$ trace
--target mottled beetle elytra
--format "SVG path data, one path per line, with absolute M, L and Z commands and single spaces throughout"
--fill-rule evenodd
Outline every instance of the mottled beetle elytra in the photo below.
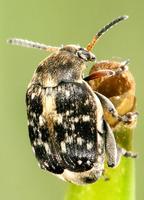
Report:
M 83 48 L 77 45 L 66 45 L 62 47 L 55 47 L 26 40 L 14 38 L 7 41 L 11 44 L 34 48 L 52 52 L 52 54 L 39 64 L 28 86 L 26 94 L 26 99 L 29 136 L 33 151 L 38 161 L 41 168 L 55 174 L 62 179 L 79 185 L 87 184 L 96 182 L 101 176 L 104 170 L 104 163 L 106 159 L 108 167 L 114 167 L 118 165 L 122 155 L 128 157 L 134 157 L 137 155 L 117 146 L 111 127 L 105 119 L 103 109 L 106 108 L 111 115 L 124 123 L 129 123 L 137 118 L 137 113 L 135 112 L 120 116 L 111 101 L 103 95 L 92 89 L 88 83 L 89 80 L 96 79 L 105 76 L 116 76 L 122 73 L 128 69 L 128 61 L 123 62 L 116 71 L 107 69 L 95 71 L 87 77 L 83 77 L 83 73 L 86 67 L 86 62 L 90 61 L 92 62 L 96 60 L 95 56 L 91 51 L 98 40 L 106 31 L 123 20 L 127 19 L 127 16 L 122 16 L 117 18 L 100 30 L 93 38 L 86 48 Z

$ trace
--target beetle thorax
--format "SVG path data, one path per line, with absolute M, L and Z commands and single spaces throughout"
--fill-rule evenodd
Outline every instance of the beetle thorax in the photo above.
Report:
M 53 54 L 46 59 L 42 62 L 41 62 L 36 71 L 33 78 L 34 82 L 38 82 L 44 86 L 45 87 L 53 87 L 57 85 L 61 82 L 82 82 L 82 75 L 83 71 L 86 67 L 83 61 L 77 57 L 77 56 L 70 52 L 66 51 L 60 51 L 57 53 Z

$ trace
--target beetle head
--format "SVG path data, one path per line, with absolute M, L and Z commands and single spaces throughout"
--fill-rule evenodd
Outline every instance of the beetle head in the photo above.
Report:
M 95 61 L 96 59 L 95 55 L 91 52 L 89 51 L 85 48 L 83 48 L 78 45 L 67 45 L 63 47 L 59 50 L 62 51 L 66 51 L 70 53 L 72 55 L 81 60 L 86 62 L 91 61 Z

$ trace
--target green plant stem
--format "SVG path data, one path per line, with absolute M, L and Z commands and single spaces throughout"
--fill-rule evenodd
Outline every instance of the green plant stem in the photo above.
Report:
M 135 187 L 134 166 L 134 160 L 130 158 L 127 158 L 123 157 L 118 167 L 111 169 L 107 167 L 106 168 L 105 176 L 106 176 L 110 179 L 106 181 L 105 182 L 104 177 L 99 180 L 94 184 L 87 185 L 83 186 L 78 186 L 73 184 L 69 184 L 68 192 L 67 192 L 65 200 L 134 200 L 135 198 Z M 115 136 L 117 141 L 120 145 L 128 150 L 132 150 L 132 129 L 130 129 L 125 127 L 121 127 L 115 132 Z

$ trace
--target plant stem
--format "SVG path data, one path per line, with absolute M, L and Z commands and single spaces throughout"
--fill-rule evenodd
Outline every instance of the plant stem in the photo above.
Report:
M 105 175 L 110 179 L 106 181 L 105 182 L 104 177 L 99 180 L 94 184 L 92 184 L 84 186 L 79 186 L 71 184 L 69 186 L 68 192 L 66 196 L 65 200 L 135 200 L 135 187 L 134 166 L 134 160 L 130 158 L 125 158 L 123 157 L 120 162 L 119 166 L 113 169 L 106 167 L 106 170 Z M 115 132 L 115 136 L 118 143 L 123 147 L 128 150 L 132 150 L 132 129 L 131 129 L 127 127 L 121 127 Z

